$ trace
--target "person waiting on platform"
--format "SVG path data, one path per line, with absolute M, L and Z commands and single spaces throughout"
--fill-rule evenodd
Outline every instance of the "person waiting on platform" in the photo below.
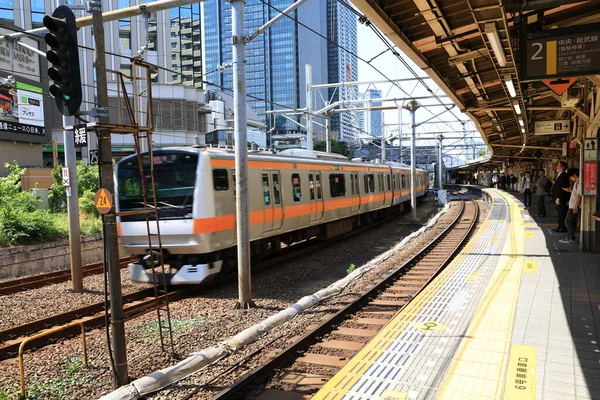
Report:
M 510 176 L 511 182 L 512 190 L 515 191 L 517 190 L 517 186 L 518 178 L 513 174 L 511 174 L 511 178 Z
M 526 171 L 523 180 L 521 189 L 520 193 L 524 195 L 523 201 L 525 206 L 525 210 L 529 209 L 531 207 L 531 203 L 532 191 L 534 185 L 533 182 L 530 171 Z
M 567 228 L 565 224 L 566 215 L 568 210 L 568 204 L 570 196 L 569 192 L 563 190 L 563 188 L 570 188 L 569 178 L 566 173 L 567 166 L 567 162 L 559 162 L 556 167 L 557 176 L 551 190 L 552 198 L 555 204 L 558 217 L 558 227 L 552 231 L 556 232 L 567 233 Z
M 575 236 L 575 231 L 577 226 L 577 222 L 579 214 L 579 208 L 582 199 L 581 184 L 579 177 L 579 169 L 575 168 L 571 168 L 567 170 L 567 175 L 573 184 L 572 189 L 567 188 L 563 188 L 563 191 L 570 192 L 569 209 L 567 214 L 565 223 L 568 231 L 567 237 L 559 241 L 560 243 L 567 244 L 572 244 L 576 243 Z
M 545 170 L 541 168 L 538 172 L 538 178 L 535 185 L 536 189 L 536 194 L 538 198 L 538 212 L 537 217 L 546 217 L 545 198 L 547 194 L 547 186 L 549 181 L 545 174 Z

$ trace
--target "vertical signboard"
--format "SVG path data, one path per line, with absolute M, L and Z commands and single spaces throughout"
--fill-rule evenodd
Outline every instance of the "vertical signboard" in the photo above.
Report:
M 597 191 L 597 161 L 584 161 L 583 188 L 583 195 L 596 195 Z

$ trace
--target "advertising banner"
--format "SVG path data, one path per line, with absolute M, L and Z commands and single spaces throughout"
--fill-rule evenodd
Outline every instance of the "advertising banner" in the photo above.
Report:
M 30 135 L 45 136 L 44 119 L 44 101 L 41 87 L 35 86 L 20 82 L 16 82 L 13 88 L 7 85 L 0 86 L 0 131 L 7 131 L 13 133 L 20 133 Z

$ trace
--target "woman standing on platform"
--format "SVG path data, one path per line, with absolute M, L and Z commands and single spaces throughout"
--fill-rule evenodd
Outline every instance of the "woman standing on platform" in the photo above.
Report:
M 523 180 L 522 189 L 521 187 L 521 192 L 524 196 L 524 197 L 523 201 L 525 206 L 525 210 L 529 209 L 531 206 L 531 200 L 532 194 L 531 189 L 533 188 L 533 184 L 530 171 L 526 171 Z
M 547 194 L 548 177 L 546 177 L 544 168 L 538 171 L 538 178 L 535 185 L 536 187 L 536 194 L 538 197 L 538 212 L 537 217 L 546 217 L 545 198 Z

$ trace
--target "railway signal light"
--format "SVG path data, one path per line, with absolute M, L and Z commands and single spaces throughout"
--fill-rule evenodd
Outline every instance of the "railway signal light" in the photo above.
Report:
M 45 36 L 45 40 L 50 49 L 46 54 L 48 61 L 53 65 L 48 70 L 48 75 L 54 82 L 49 88 L 49 92 L 54 98 L 60 113 L 65 116 L 72 116 L 79 110 L 82 100 L 81 78 L 79 67 L 79 57 L 75 17 L 72 10 L 68 6 L 62 5 L 55 9 L 52 15 L 43 17 L 43 24 L 49 31 Z

